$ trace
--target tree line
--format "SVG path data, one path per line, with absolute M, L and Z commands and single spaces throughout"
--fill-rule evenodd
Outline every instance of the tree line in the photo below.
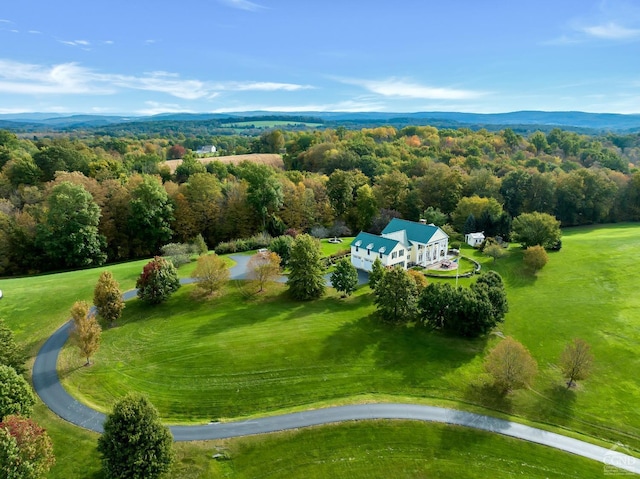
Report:
M 25 139 L 0 130 L 0 275 L 15 274 L 89 266 L 158 254 L 163 244 L 193 242 L 200 234 L 208 246 L 262 232 L 278 236 L 289 230 L 323 235 L 355 233 L 362 230 L 378 233 L 393 216 L 413 220 L 423 218 L 452 232 L 485 231 L 485 235 L 509 237 L 512 219 L 524 213 L 540 212 L 556 216 L 563 226 L 640 219 L 640 175 L 635 166 L 640 159 L 640 141 L 633 135 L 592 137 L 555 129 L 547 134 L 538 131 L 525 138 L 508 129 L 498 132 L 440 129 L 424 125 L 401 128 L 381 127 L 351 131 L 342 127 L 309 132 L 268 131 L 257 137 L 187 137 L 174 131 L 166 138 L 124 138 L 108 137 Z M 285 171 L 257 163 L 225 164 L 216 161 L 203 166 L 191 152 L 205 140 L 216 145 L 223 154 L 258 152 L 284 152 Z M 181 156 L 184 162 L 173 174 L 164 160 Z

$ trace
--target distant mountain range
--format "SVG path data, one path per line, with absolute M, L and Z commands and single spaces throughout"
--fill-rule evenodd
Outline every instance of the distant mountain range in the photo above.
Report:
M 125 130 L 130 123 L 183 122 L 195 123 L 200 122 L 216 123 L 220 127 L 235 121 L 264 118 L 285 120 L 289 119 L 293 122 L 318 122 L 330 127 L 342 124 L 355 126 L 390 124 L 396 126 L 428 124 L 440 127 L 450 127 L 487 128 L 494 130 L 510 127 L 517 127 L 521 130 L 535 130 L 537 126 L 544 130 L 556 127 L 596 132 L 630 133 L 640 131 L 640 114 L 631 115 L 577 112 L 560 112 L 522 111 L 506 113 L 485 114 L 450 112 L 426 112 L 404 113 L 370 112 L 278 112 L 251 111 L 247 112 L 193 114 L 191 113 L 169 113 L 150 116 L 113 116 L 78 114 L 70 115 L 47 113 L 0 114 L 0 128 L 23 132 L 50 131 L 60 131 L 97 129 L 119 125 Z

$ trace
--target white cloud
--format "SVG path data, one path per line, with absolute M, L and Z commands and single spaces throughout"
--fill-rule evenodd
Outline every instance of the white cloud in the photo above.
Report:
M 157 42 L 155 39 L 147 39 L 146 41 L 145 39 L 145 44 L 149 45 L 154 44 Z
M 220 108 L 211 112 L 216 113 L 222 113 L 251 111 L 286 112 L 358 112 L 383 111 L 386 109 L 381 103 L 373 102 L 364 102 L 352 100 L 342 102 L 325 104 L 284 105 L 270 105 L 248 104 Z
M 311 89 L 314 87 L 308 85 L 303 85 L 287 83 L 269 82 L 228 82 L 228 83 L 217 84 L 217 89 L 228 91 L 293 91 Z
M 615 22 L 609 22 L 604 24 L 582 27 L 580 30 L 590 36 L 603 39 L 616 40 L 622 40 L 640 37 L 640 29 L 627 28 Z
M 89 42 L 85 40 L 72 40 L 74 41 L 66 40 L 58 40 L 58 42 L 69 46 L 80 47 L 86 47 L 90 46 L 90 42 Z
M 476 98 L 485 94 L 484 92 L 475 91 L 450 88 L 427 86 L 400 79 L 392 78 L 385 80 L 338 79 L 344 83 L 360 86 L 373 93 L 387 97 L 438 100 L 464 100 L 472 98 Z
M 102 42 L 103 44 L 108 45 L 113 45 L 115 42 L 111 40 L 106 40 Z
M 140 76 L 105 73 L 101 73 L 81 66 L 76 63 L 66 63 L 50 66 L 23 63 L 0 59 L 0 92 L 18 94 L 69 94 L 112 94 L 122 89 L 149 91 L 162 93 L 186 100 L 193 100 L 216 97 L 221 91 L 293 91 L 313 88 L 308 85 L 300 85 L 289 83 L 267 82 L 230 82 L 212 83 L 194 79 L 183 79 L 176 73 L 161 71 L 146 73 Z
M 114 92 L 105 85 L 97 85 L 93 82 L 94 74 L 89 70 L 74 63 L 61 64 L 50 67 L 32 64 L 28 64 L 6 60 L 0 60 L 0 92 L 6 93 L 35 95 L 48 94 L 84 94 L 88 93 L 101 94 Z
M 145 108 L 135 111 L 135 113 L 141 115 L 150 116 L 159 114 L 164 113 L 192 113 L 193 111 L 185 108 L 177 104 L 173 104 L 161 103 L 153 101 L 146 101 L 147 108 Z
M 247 0 L 220 0 L 220 3 L 224 4 L 230 7 L 242 10 L 249 11 L 257 11 L 267 8 L 263 6 Z
M 0 19 L 0 23 L 13 23 L 13 22 L 7 19 Z
M 29 30 L 28 33 L 31 34 L 42 34 L 42 32 L 37 30 Z

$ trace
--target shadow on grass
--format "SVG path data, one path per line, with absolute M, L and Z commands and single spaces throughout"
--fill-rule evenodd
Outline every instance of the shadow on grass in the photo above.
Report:
M 470 384 L 465 391 L 465 400 L 470 403 L 476 404 L 488 408 L 510 414 L 513 410 L 513 402 L 510 395 L 498 388 L 491 382 L 486 381 L 484 378 L 479 378 Z
M 552 385 L 541 393 L 538 400 L 535 405 L 536 414 L 545 419 L 553 418 L 553 421 L 561 425 L 567 424 L 573 419 L 575 412 L 575 404 L 577 397 L 576 391 L 572 389 L 567 388 L 564 383 L 558 383 Z
M 448 337 L 415 325 L 398 325 L 382 322 L 375 313 L 344 324 L 326 339 L 320 358 L 342 364 L 346 359 L 366 353 L 371 354 L 374 361 L 375 369 L 390 372 L 400 373 L 404 384 L 409 387 L 422 389 L 429 384 L 433 385 L 443 375 L 466 364 L 482 353 L 484 346 L 484 339 L 468 340 Z

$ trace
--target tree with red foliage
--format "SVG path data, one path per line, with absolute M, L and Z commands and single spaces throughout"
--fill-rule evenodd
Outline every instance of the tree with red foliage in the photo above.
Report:
M 174 145 L 169 148 L 167 155 L 169 160 L 170 159 L 183 159 L 186 153 L 186 149 L 183 146 L 179 145 Z
M 0 473 L 0 477 L 27 479 L 43 478 L 55 462 L 52 442 L 46 431 L 33 420 L 19 416 L 12 415 L 5 418 L 0 424 Z
M 137 293 L 138 298 L 151 304 L 158 304 L 167 300 L 180 286 L 177 270 L 171 262 L 161 257 L 156 256 L 155 258 L 145 265 L 141 274 L 136 283 Z

